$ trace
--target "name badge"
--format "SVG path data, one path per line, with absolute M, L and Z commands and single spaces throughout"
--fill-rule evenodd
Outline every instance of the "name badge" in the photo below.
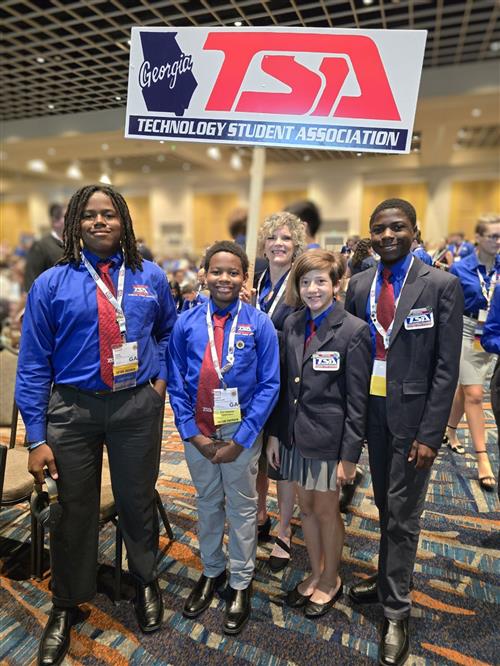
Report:
M 370 384 L 370 395 L 382 397 L 386 397 L 387 393 L 386 378 L 386 361 L 384 360 L 375 359 L 374 361 Z
M 478 313 L 478 323 L 482 323 L 481 324 L 486 322 L 488 314 L 488 310 L 486 309 L 480 309 Z
M 214 404 L 213 419 L 216 426 L 232 423 L 237 423 L 241 421 L 241 412 L 237 388 L 230 388 L 226 389 L 214 389 Z
M 317 352 L 312 355 L 313 365 L 313 369 L 316 371 L 338 371 L 340 367 L 340 353 L 337 351 L 325 351 L 321 352 Z
M 428 307 L 426 308 L 420 308 L 411 310 L 405 319 L 404 326 L 406 330 L 417 330 L 431 328 L 434 326 L 434 320 L 432 308 Z
M 113 346 L 112 350 L 113 356 L 113 391 L 116 391 L 137 386 L 136 385 L 138 366 L 138 348 L 136 340 L 135 342 L 128 342 Z

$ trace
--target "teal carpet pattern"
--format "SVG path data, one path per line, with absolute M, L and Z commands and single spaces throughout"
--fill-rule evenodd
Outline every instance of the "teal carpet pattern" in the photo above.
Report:
M 216 597 L 205 614 L 194 620 L 183 619 L 182 606 L 201 570 L 196 533 L 196 499 L 170 410 L 166 411 L 160 475 L 157 485 L 176 538 L 171 542 L 162 530 L 159 555 L 160 583 L 166 605 L 163 630 L 147 637 L 140 633 L 130 601 L 131 588 L 125 575 L 122 600 L 116 607 L 105 593 L 98 594 L 92 603 L 82 606 L 87 618 L 72 629 L 72 644 L 64 665 L 244 666 L 250 664 L 261 666 L 370 665 L 377 664 L 378 635 L 382 619 L 380 606 L 354 607 L 345 594 L 330 613 L 316 621 L 306 619 L 300 611 L 283 606 L 283 592 L 294 587 L 307 573 L 307 557 L 297 510 L 294 519 L 293 564 L 275 576 L 265 564 L 273 542 L 259 545 L 251 619 L 239 637 L 226 637 L 222 631 L 224 600 Z M 486 493 L 480 488 L 467 430 L 462 423 L 458 433 L 468 452 L 463 457 L 443 448 L 434 466 L 424 513 L 415 571 L 411 628 L 411 655 L 407 663 L 418 666 L 460 664 L 466 666 L 500 665 L 499 632 L 500 515 L 496 493 Z M 0 512 L 0 666 L 25 666 L 35 663 L 38 642 L 50 608 L 49 573 L 39 582 L 30 579 L 28 566 L 29 520 L 27 506 L 20 505 Z M 364 452 L 362 460 L 366 473 L 345 518 L 346 534 L 341 575 L 346 587 L 376 572 L 378 540 L 377 516 Z M 109 523 L 100 533 L 100 589 L 107 591 L 114 558 L 115 528 Z M 498 468 L 497 434 L 489 404 L 486 404 L 487 444 L 495 472 Z M 275 488 L 271 483 L 268 505 L 275 529 L 277 506 Z

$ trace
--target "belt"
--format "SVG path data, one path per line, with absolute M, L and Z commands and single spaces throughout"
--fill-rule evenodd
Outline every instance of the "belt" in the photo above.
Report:
M 462 314 L 467 317 L 476 320 L 478 320 L 478 313 L 477 311 L 473 312 L 467 312 L 467 311 Z
M 80 387 L 68 384 L 55 384 L 54 387 L 56 389 L 70 389 L 86 395 L 95 396 L 95 397 L 102 396 L 110 395 L 123 392 L 141 388 L 148 384 L 152 385 L 153 380 L 148 380 L 150 381 L 119 391 L 114 391 L 110 389 L 106 390 L 100 390 L 94 391 L 80 388 Z

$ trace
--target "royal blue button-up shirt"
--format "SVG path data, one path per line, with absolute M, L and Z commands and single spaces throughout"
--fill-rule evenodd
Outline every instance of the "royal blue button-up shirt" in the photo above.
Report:
M 232 439 L 238 444 L 246 448 L 251 447 L 267 420 L 278 397 L 280 381 L 279 370 L 279 349 L 276 331 L 268 316 L 243 302 L 236 327 L 234 366 L 223 376 L 228 388 L 238 388 L 242 420 Z M 174 327 L 169 344 L 170 360 L 168 386 L 169 395 L 179 433 L 184 440 L 202 433 L 195 422 L 195 412 L 200 371 L 208 340 L 206 320 L 207 308 L 211 308 L 212 313 L 224 314 L 228 311 L 230 315 L 225 325 L 221 367 L 226 363 L 230 329 L 237 312 L 239 300 L 235 301 L 224 310 L 218 310 L 211 299 L 180 316 Z
M 424 263 L 432 267 L 433 263 L 433 262 L 432 258 L 429 253 L 427 253 L 425 249 L 421 246 L 417 246 L 412 252 L 412 254 L 418 258 Z
M 480 281 L 478 275 L 478 269 L 481 274 L 485 283 L 486 289 L 489 290 L 493 276 L 497 274 L 500 279 L 500 254 L 497 254 L 494 266 L 488 273 L 485 266 L 479 263 L 477 253 L 473 253 L 451 266 L 449 272 L 455 275 L 459 278 L 462 288 L 464 296 L 464 312 L 469 316 L 477 317 L 480 309 L 487 309 L 487 301 L 482 292 Z
M 390 280 L 394 288 L 394 295 L 396 301 L 399 296 L 407 273 L 409 269 L 412 257 L 411 253 L 392 265 L 387 267 L 392 273 Z M 371 319 L 370 304 L 370 295 L 368 294 L 365 316 L 370 327 L 370 331 L 372 340 L 372 357 L 375 358 L 376 346 L 376 337 L 377 331 L 374 324 Z M 386 267 L 380 260 L 377 270 L 377 277 L 375 293 L 377 302 L 383 281 L 382 276 L 382 272 Z
M 52 384 L 66 384 L 90 391 L 110 389 L 101 379 L 96 284 L 82 262 L 78 265 L 70 264 L 58 265 L 42 273 L 34 283 L 29 293 L 23 323 L 16 384 L 15 397 L 26 426 L 28 442 L 46 439 L 46 413 Z M 156 264 L 143 260 L 142 269 L 135 272 L 126 267 L 122 305 L 126 319 L 127 341 L 137 341 L 139 365 L 136 384 L 141 385 L 154 378 L 167 379 L 166 355 L 169 336 L 176 319 L 175 307 L 165 275 Z M 114 262 L 110 275 L 116 290 L 119 270 L 123 260 L 121 251 L 109 258 Z M 101 259 L 84 249 L 86 256 L 94 267 Z
M 500 354 L 500 283 L 495 288 L 481 339 L 481 344 L 485 350 L 491 353 Z
M 474 252 L 474 244 L 468 241 L 463 241 L 458 247 L 454 244 L 449 244 L 447 249 L 452 253 L 454 259 L 457 263 Z

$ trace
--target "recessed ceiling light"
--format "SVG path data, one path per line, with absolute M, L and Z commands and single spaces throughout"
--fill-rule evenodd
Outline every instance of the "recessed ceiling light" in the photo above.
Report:
M 212 159 L 217 161 L 221 159 L 221 154 L 220 149 L 216 146 L 212 146 L 207 149 L 207 155 Z
M 303 161 L 307 162 L 311 160 L 311 156 L 310 155 L 306 153 L 303 157 Z
M 67 177 L 68 177 L 75 180 L 79 180 L 83 178 L 83 175 L 79 165 L 75 162 L 69 166 L 66 172 Z
M 366 6 L 372 5 L 374 0 L 363 0 L 363 4 Z
M 116 157 L 115 159 L 114 157 L 113 163 L 118 166 L 120 166 L 122 163 L 122 159 L 120 157 Z
M 236 21 L 234 21 L 234 26 L 237 27 L 241 27 L 242 25 L 242 21 L 238 20 Z
M 141 167 L 141 171 L 146 174 L 151 172 L 151 167 L 148 165 L 144 165 Z
M 50 103 L 46 105 L 49 110 L 53 110 L 55 109 L 55 105 L 51 103 Z
M 170 149 L 172 150 L 170 151 L 174 151 L 176 150 L 176 146 L 175 144 L 171 144 Z
M 103 143 L 102 145 L 101 143 L 101 149 L 104 151 L 108 151 L 109 149 L 109 145 L 107 143 Z
M 363 153 L 359 152 L 357 153 L 356 154 L 357 157 L 362 157 L 363 155 Z
M 160 162 L 164 162 L 165 160 L 165 155 L 161 154 L 157 156 L 157 161 Z
M 40 159 L 33 159 L 28 161 L 27 165 L 28 169 L 34 172 L 41 173 L 45 173 L 47 170 L 47 165 L 44 160 Z
M 122 97 L 120 96 L 115 96 L 115 100 L 117 101 L 121 101 L 122 99 Z
M 127 40 L 127 44 L 130 46 L 131 44 L 131 40 L 129 40 L 131 39 Z
M 52 156 L 56 155 L 56 149 L 52 147 L 49 147 L 47 150 L 47 154 L 50 156 Z
M 166 142 L 162 140 L 158 142 L 161 144 L 164 144 Z
M 471 116 L 476 118 L 481 116 L 482 115 L 482 111 L 481 109 L 476 107 L 471 110 Z
M 40 56 L 36 58 L 36 62 L 40 64 L 43 64 L 45 61 L 46 60 L 42 57 Z
M 496 52 L 500 50 L 500 41 L 495 41 L 490 43 L 490 47 L 489 47 L 491 51 Z
M 230 166 L 235 170 L 241 170 L 243 166 L 243 163 L 241 158 L 239 154 L 234 152 L 231 156 L 230 161 Z
M 102 173 L 99 179 L 99 182 L 103 184 L 110 185 L 112 184 L 110 177 L 107 173 Z

